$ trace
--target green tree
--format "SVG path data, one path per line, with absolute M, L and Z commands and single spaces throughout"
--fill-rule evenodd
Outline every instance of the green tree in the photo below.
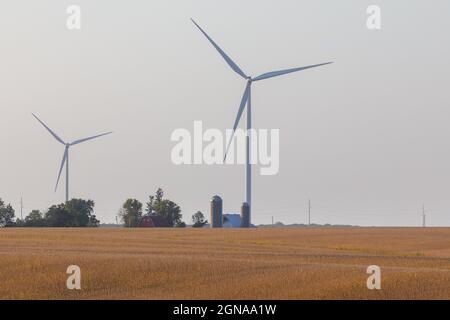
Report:
M 54 205 L 50 207 L 46 213 L 45 212 L 44 218 L 48 227 L 76 227 L 73 223 L 74 220 L 66 209 L 64 204 L 60 204 L 58 205 Z
M 154 214 L 155 209 L 154 208 L 155 196 L 151 195 L 150 194 L 148 202 L 146 204 L 146 213 L 147 215 L 151 215 Z
M 140 220 L 142 216 L 142 203 L 135 199 L 127 199 L 123 205 L 119 212 L 119 216 L 121 219 L 125 227 L 137 227 Z
M 46 226 L 51 227 L 98 227 L 99 222 L 93 212 L 95 204 L 92 200 L 73 199 L 63 204 L 55 205 L 49 208 L 49 210 L 45 213 L 44 218 Z
M 177 204 L 172 201 L 166 199 L 158 202 L 155 206 L 155 214 L 162 216 L 166 219 L 171 227 L 173 227 L 180 223 L 181 223 L 181 217 L 182 217 L 180 208 Z
M 6 205 L 0 198 L 0 227 L 13 227 L 14 225 L 15 212 L 11 205 L 10 204 Z
M 181 221 L 181 210 L 179 206 L 174 202 L 164 198 L 164 192 L 162 188 L 158 188 L 154 195 L 150 195 L 147 203 L 146 204 L 146 214 L 150 215 L 154 214 L 155 215 L 163 216 L 168 222 L 171 227 L 185 227 L 185 223 Z M 122 208 L 121 215 L 127 215 Z
M 38 210 L 32 210 L 30 214 L 24 219 L 23 224 L 24 227 L 45 227 L 46 225 L 46 221 L 44 218 L 43 214 Z
M 163 199 L 164 195 L 164 191 L 160 188 L 158 188 L 155 194 L 154 199 L 154 205 L 155 207 L 159 205 Z
M 25 227 L 25 221 L 19 218 L 17 218 L 14 223 L 14 227 L 20 227 L 18 228 Z
M 146 209 L 145 211 L 147 215 L 150 215 L 155 214 L 156 210 L 156 206 L 163 200 L 164 195 L 164 191 L 160 188 L 158 188 L 154 195 L 150 195 L 149 198 L 148 202 L 146 204 Z
M 91 215 L 89 218 L 88 228 L 89 227 L 99 227 L 100 223 L 100 222 L 96 217 L 96 215 Z
M 76 227 L 87 227 L 91 226 L 92 220 L 97 221 L 93 213 L 95 204 L 93 200 L 72 199 L 65 203 L 65 209 L 68 213 L 71 220 L 70 222 L 71 226 Z M 98 227 L 98 222 L 97 225 L 93 225 Z
M 193 227 L 196 228 L 200 228 L 207 224 L 207 220 L 205 220 L 205 218 L 202 212 L 201 211 L 197 211 L 192 217 Z

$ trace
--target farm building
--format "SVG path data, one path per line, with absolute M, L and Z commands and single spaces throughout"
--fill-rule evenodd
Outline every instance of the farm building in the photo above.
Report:
M 147 216 L 143 216 L 139 222 L 138 227 L 149 228 L 161 228 L 170 227 L 169 223 L 167 221 L 164 217 L 155 215 L 145 215 Z
M 240 226 L 241 218 L 239 214 L 234 214 L 230 213 L 228 214 L 224 214 L 223 217 L 223 228 L 240 228 Z
M 241 216 L 238 214 L 233 213 L 223 214 L 223 228 L 241 228 Z M 256 227 L 252 224 L 250 224 L 250 227 L 252 228 Z
M 240 228 L 241 222 L 241 217 L 239 214 L 233 213 L 223 214 L 222 219 L 223 219 L 222 228 Z M 203 228 L 211 228 L 211 225 L 208 223 L 203 226 Z M 252 224 L 250 224 L 250 227 L 252 228 L 256 227 Z

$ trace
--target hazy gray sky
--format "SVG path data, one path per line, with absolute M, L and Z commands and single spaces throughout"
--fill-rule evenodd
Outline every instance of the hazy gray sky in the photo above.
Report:
M 228 66 L 189 20 L 192 16 L 247 73 L 254 75 L 269 71 L 335 60 L 333 65 L 256 83 L 253 87 L 253 121 L 255 128 L 280 128 L 280 173 L 274 176 L 253 175 L 253 223 L 269 223 L 272 216 L 287 223 L 307 221 L 307 198 L 312 198 L 313 222 L 368 225 L 421 225 L 421 203 L 427 204 L 429 226 L 450 226 L 450 94 L 450 46 L 448 40 L 450 2 L 446 0 L 426 1 L 344 1 L 178 0 L 130 1 L 44 0 L 38 1 L 4 0 L 0 6 L 0 146 L 0 198 L 13 203 L 18 213 L 20 197 L 24 197 L 25 213 L 35 208 L 42 209 L 64 200 L 64 180 L 56 194 L 53 190 L 63 149 L 30 114 L 34 112 L 64 139 L 71 140 L 111 130 L 115 134 L 71 148 L 71 197 L 95 199 L 97 215 L 102 222 L 112 222 L 125 199 L 131 196 L 143 201 L 160 186 L 182 207 L 184 220 L 188 222 L 197 209 L 209 214 L 209 199 L 216 193 L 223 197 L 225 211 L 238 211 L 244 196 L 244 166 L 174 166 L 170 159 L 172 130 L 179 128 L 192 129 L 194 120 L 202 120 L 206 127 L 225 129 L 232 126 L 245 83 Z M 75 3 L 82 8 L 82 30 L 70 32 L 66 27 L 66 7 Z M 371 3 L 381 6 L 382 30 L 372 32 L 366 28 L 366 9 Z

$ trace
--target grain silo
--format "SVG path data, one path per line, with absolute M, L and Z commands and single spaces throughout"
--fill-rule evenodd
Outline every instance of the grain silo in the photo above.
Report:
M 250 219 L 250 208 L 248 204 L 249 203 L 244 202 L 242 205 L 241 210 L 241 220 L 240 227 L 243 228 L 249 228 L 250 224 L 249 217 Z
M 221 228 L 222 226 L 222 211 L 223 209 L 222 204 L 222 200 L 219 196 L 215 195 L 211 200 L 211 227 L 214 228 Z

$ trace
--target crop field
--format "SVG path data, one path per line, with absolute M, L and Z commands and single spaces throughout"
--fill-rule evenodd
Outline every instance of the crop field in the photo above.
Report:
M 237 229 L 97 229 L 11 229 L 0 229 L 0 299 L 450 299 L 450 228 L 265 228 L 241 230 Z M 66 286 L 68 265 L 78 265 L 81 270 L 81 290 L 69 290 Z M 369 275 L 365 272 L 369 265 L 378 265 L 381 269 L 381 290 L 368 290 L 366 284 Z

